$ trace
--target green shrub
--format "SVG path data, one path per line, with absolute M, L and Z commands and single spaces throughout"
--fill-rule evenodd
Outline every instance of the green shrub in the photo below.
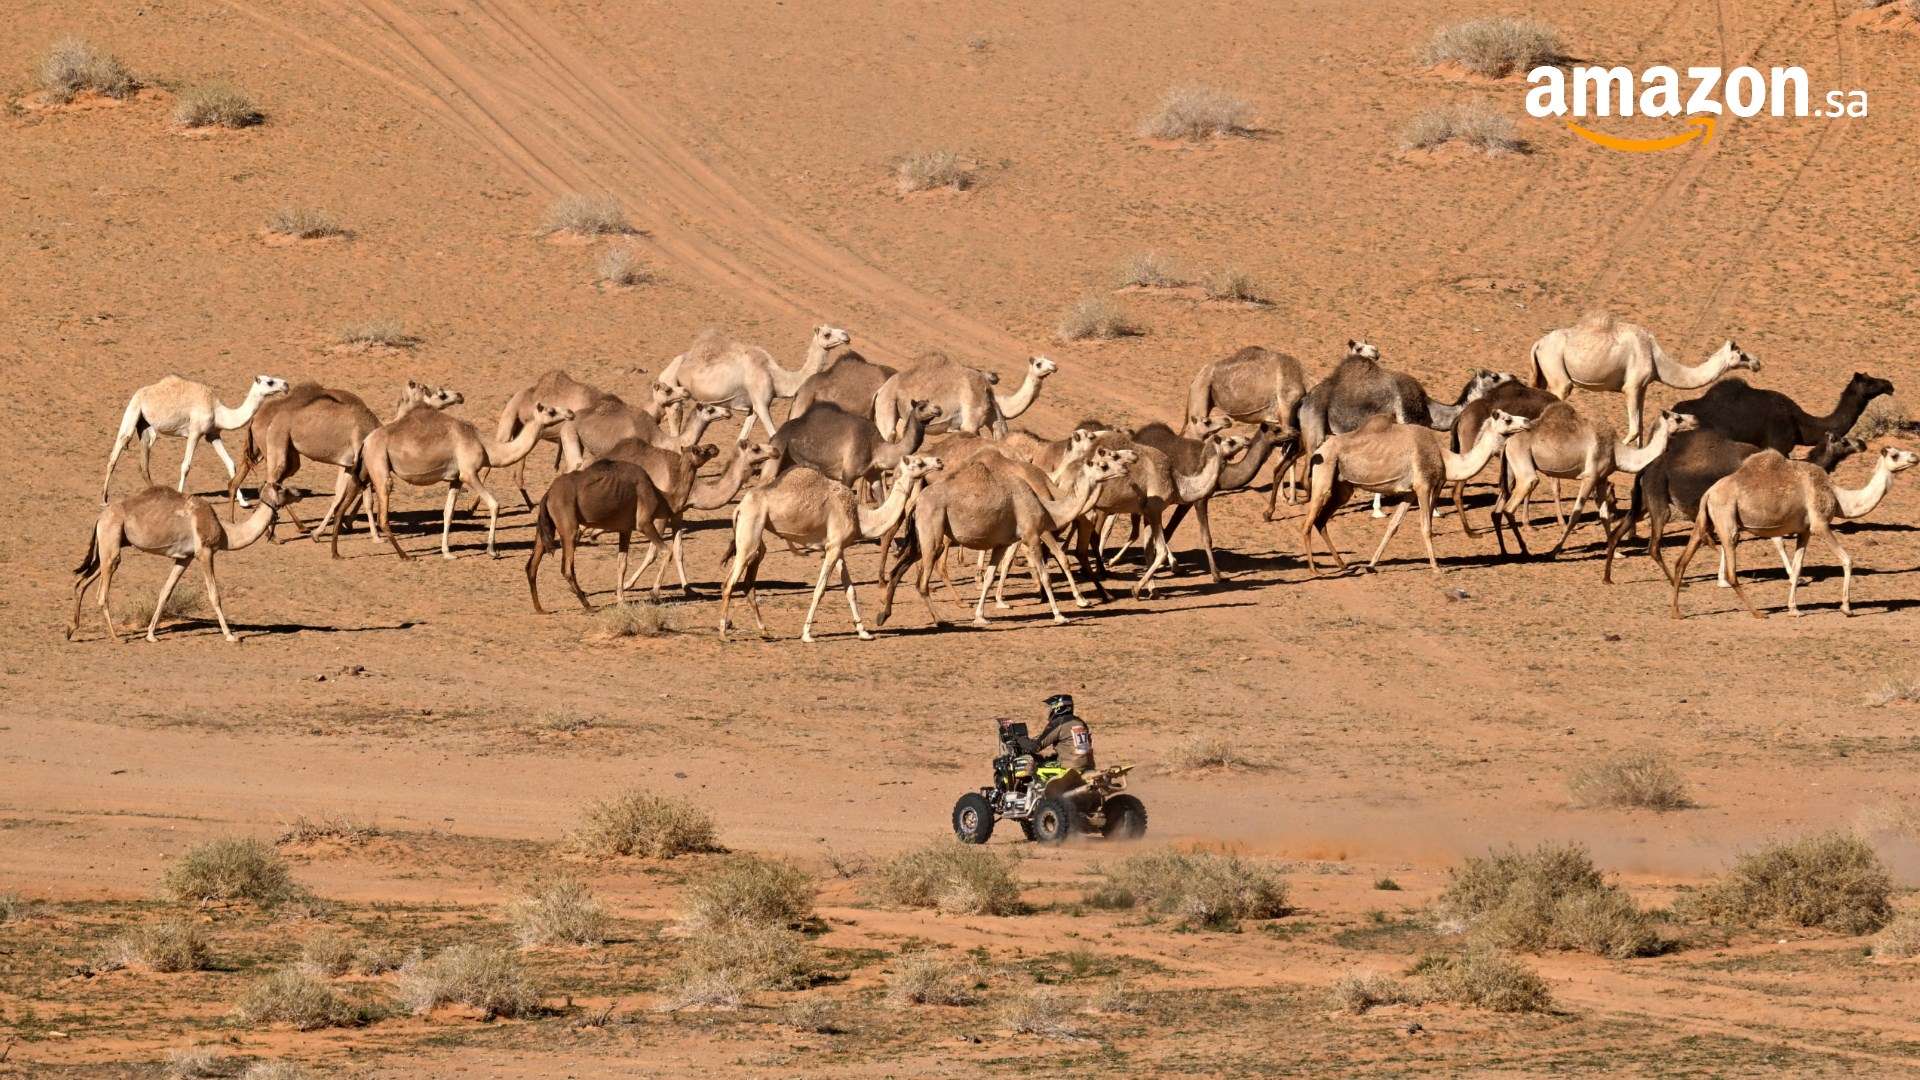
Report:
M 1098 907 L 1140 907 L 1177 918 L 1185 925 L 1229 930 L 1241 919 L 1271 919 L 1286 915 L 1287 883 L 1270 869 L 1233 856 L 1204 853 L 1183 853 L 1170 850 L 1136 855 L 1104 868 L 1106 881 L 1089 897 Z
M 1820 928 L 1848 934 L 1867 934 L 1886 926 L 1893 919 L 1891 876 L 1870 845 L 1854 833 L 1830 832 L 1779 843 L 1740 856 L 1729 874 L 1705 888 L 1686 905 L 1692 912 L 1718 924 L 1759 925 L 1779 924 Z
M 931 908 L 950 914 L 981 915 L 1012 915 L 1021 910 L 1020 883 L 1014 872 L 1014 859 L 977 846 L 963 844 L 955 840 L 941 840 L 885 861 L 876 875 L 876 890 L 886 902 L 914 908 Z

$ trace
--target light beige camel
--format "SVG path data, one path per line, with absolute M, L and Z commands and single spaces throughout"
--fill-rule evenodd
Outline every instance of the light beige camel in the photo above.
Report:
M 237 469 L 221 438 L 221 432 L 246 426 L 264 401 L 288 391 L 286 380 L 267 375 L 255 376 L 241 405 L 231 409 L 220 402 L 210 387 L 170 374 L 160 380 L 136 390 L 127 403 L 110 455 L 100 497 L 103 505 L 107 502 L 112 476 L 118 460 L 131 439 L 140 443 L 140 469 L 147 485 L 154 485 L 150 467 L 150 451 L 157 434 L 183 438 L 186 442 L 177 488 L 184 493 L 196 446 L 201 440 L 209 443 L 231 478 Z
M 537 402 L 531 417 L 512 441 L 503 445 L 483 439 L 474 424 L 441 411 L 417 409 L 369 434 L 363 443 L 355 483 L 366 488 L 376 505 L 378 527 L 395 551 L 403 560 L 412 558 L 400 546 L 389 520 L 392 486 L 396 477 L 414 486 L 427 487 L 448 483 L 440 548 L 443 558 L 454 559 L 449 544 L 452 514 L 461 487 L 473 486 L 489 511 L 487 555 L 494 558 L 499 503 L 480 478 L 481 469 L 510 467 L 534 450 L 544 429 L 571 419 L 572 411 Z M 331 539 L 337 551 L 339 531 L 338 518 Z
M 1102 583 L 1108 569 L 1104 553 L 1104 526 L 1120 514 L 1137 516 L 1146 529 L 1147 543 L 1152 552 L 1146 569 L 1129 594 L 1138 599 L 1143 589 L 1150 598 L 1154 591 L 1153 581 L 1160 568 L 1173 562 L 1163 529 L 1167 507 L 1198 502 L 1214 492 L 1224 462 L 1223 447 L 1236 448 L 1220 431 L 1212 431 L 1205 437 L 1205 448 L 1193 471 L 1181 471 L 1164 451 L 1134 439 L 1129 433 L 1107 429 L 1096 434 L 1092 442 L 1093 453 L 1132 450 L 1134 455 L 1116 479 L 1100 486 L 1091 509 L 1095 512 L 1076 522 L 1076 545 L 1082 565 L 1103 599 L 1110 598 Z M 1225 425 L 1224 416 L 1212 421 Z M 1243 440 L 1235 451 L 1245 449 Z
M 639 530 L 655 552 L 664 544 L 654 523 L 669 515 L 663 499 L 642 467 L 625 461 L 607 460 L 558 475 L 542 498 L 536 519 L 534 541 L 525 570 L 535 613 L 544 614 L 538 593 L 538 570 L 547 552 L 560 549 L 562 573 L 584 610 L 593 610 L 587 595 L 578 583 L 575 559 L 578 532 L 584 527 L 616 532 L 618 539 L 619 563 L 615 577 L 615 604 L 625 604 L 625 580 L 632 531 Z
M 1622 392 L 1626 398 L 1627 442 L 1639 443 L 1647 385 L 1657 381 L 1681 390 L 1703 387 L 1732 370 L 1760 371 L 1760 360 L 1741 350 L 1733 340 L 1727 340 L 1701 364 L 1688 366 L 1670 359 L 1647 328 L 1596 312 L 1573 326 L 1550 331 L 1532 346 L 1533 383 L 1565 401 L 1573 388 Z
M 1195 485 L 1190 491 L 1185 487 L 1176 485 L 1175 498 L 1168 504 L 1183 509 L 1192 506 L 1198 517 L 1202 547 L 1211 580 L 1216 584 L 1222 581 L 1215 558 L 1210 524 L 1209 499 L 1218 489 L 1224 466 L 1238 460 L 1254 441 L 1252 437 L 1219 431 L 1196 437 L 1181 436 L 1165 424 L 1156 422 L 1133 431 L 1134 442 L 1151 446 L 1165 454 L 1176 475 L 1208 475 L 1206 466 L 1209 453 L 1216 454 L 1220 462 L 1211 471 L 1211 480 L 1203 486 Z M 1205 430 L 1208 418 L 1202 418 L 1196 430 Z M 1169 545 L 1169 571 L 1172 567 L 1171 549 Z M 1168 530 L 1162 525 L 1163 543 Z
M 1884 447 L 1868 482 L 1858 489 L 1840 488 L 1818 464 L 1788 459 L 1775 450 L 1763 450 L 1747 458 L 1734 472 L 1712 484 L 1702 499 L 1692 535 L 1676 563 L 1672 595 L 1672 616 L 1680 619 L 1679 597 L 1688 563 L 1701 543 L 1717 535 L 1728 578 L 1742 603 L 1755 618 L 1766 617 L 1752 603 L 1739 582 L 1735 550 L 1741 534 L 1762 537 L 1795 537 L 1792 565 L 1788 568 L 1788 614 L 1798 616 L 1797 589 L 1809 536 L 1817 534 L 1834 550 L 1843 570 L 1841 611 L 1850 616 L 1851 557 L 1840 545 L 1830 526 L 1834 518 L 1859 519 L 1876 508 L 1890 488 L 1893 475 L 1914 466 L 1920 457 L 1902 448 Z
M 1398 423 L 1385 416 L 1373 417 L 1351 432 L 1329 436 L 1310 458 L 1311 491 L 1302 529 L 1302 548 L 1309 570 L 1317 576 L 1321 573 L 1313 555 L 1313 534 L 1317 531 L 1333 557 L 1338 573 L 1348 567 L 1326 529 L 1331 518 L 1358 490 L 1383 495 L 1406 495 L 1392 513 L 1366 569 L 1373 570 L 1412 502 L 1417 502 L 1427 559 L 1434 574 L 1441 573 L 1432 543 L 1434 513 L 1443 483 L 1470 479 L 1480 472 L 1511 436 L 1526 429 L 1530 421 L 1496 410 L 1481 427 L 1473 445 L 1461 454 L 1447 448 L 1447 433 L 1419 424 Z
M 783 368 L 766 349 L 739 343 L 712 329 L 702 333 L 688 350 L 671 360 L 659 377 L 660 383 L 685 389 L 694 403 L 726 405 L 735 412 L 747 415 L 737 441 L 744 443 L 756 418 L 770 439 L 776 430 L 770 410 L 776 399 L 793 397 L 808 378 L 827 368 L 833 351 L 851 343 L 850 335 L 843 329 L 821 324 L 812 331 L 804 363 L 797 369 Z
M 731 565 L 720 599 L 720 636 L 724 641 L 730 626 L 730 599 L 736 584 L 744 583 L 745 598 L 761 635 L 768 632 L 757 601 L 757 572 L 766 553 L 764 534 L 770 532 L 796 547 L 822 547 L 822 562 L 801 633 L 801 640 L 812 643 L 811 628 L 833 569 L 838 568 L 858 638 L 872 640 L 859 614 L 855 589 L 846 565 L 845 551 L 851 544 L 876 539 L 892 530 L 925 476 L 944 467 L 938 457 L 911 455 L 900 463 L 887 498 L 875 508 L 862 508 L 851 487 L 804 466 L 784 471 L 773 483 L 747 491 L 733 517 L 733 537 L 729 553 Z
M 1662 410 L 1644 448 L 1616 438 L 1613 427 L 1605 422 L 1587 419 L 1563 401 L 1544 408 L 1527 431 L 1506 441 L 1504 461 L 1511 490 L 1493 515 L 1496 538 L 1505 554 L 1499 526 L 1503 519 L 1513 532 L 1522 555 L 1528 552 L 1515 514 L 1531 494 L 1542 476 L 1579 481 L 1568 518 L 1549 556 L 1561 551 L 1578 522 L 1583 504 L 1591 497 L 1599 520 L 1608 520 L 1612 512 L 1610 477 L 1616 471 L 1636 476 L 1667 451 L 1670 435 L 1695 430 L 1699 423 L 1695 417 Z
M 666 516 L 661 522 L 671 529 L 673 562 L 684 594 L 694 594 L 684 568 L 684 515 L 689 509 L 712 510 L 722 508 L 734 499 L 749 477 L 758 473 L 763 463 L 774 459 L 774 451 L 766 443 L 741 446 L 725 472 L 713 481 L 698 478 L 698 469 L 715 455 L 713 446 L 704 444 L 687 451 L 668 451 L 637 440 L 624 440 L 606 454 L 605 460 L 624 460 L 642 467 L 663 497 Z M 624 588 L 632 588 L 655 558 L 659 550 L 652 546 L 624 583 Z M 667 562 L 663 556 L 652 587 L 656 594 L 664 578 Z
M 940 352 L 924 354 L 913 366 L 890 377 L 875 395 L 873 418 L 880 431 L 896 438 L 904 425 L 910 401 L 927 401 L 940 408 L 942 419 L 932 429 L 965 432 L 988 430 L 999 436 L 1007 433 L 1006 421 L 1024 414 L 1036 399 L 1042 382 L 1057 371 L 1057 365 L 1044 355 L 1030 358 L 1022 384 L 1011 394 L 1002 395 L 995 390 L 998 375 L 955 362 Z
M 181 575 L 194 560 L 200 561 L 206 592 L 226 641 L 238 640 L 228 625 L 219 596 L 215 566 L 215 553 L 249 547 L 268 531 L 282 501 L 280 489 L 269 484 L 260 491 L 260 504 L 243 522 L 223 523 L 206 500 L 156 485 L 111 502 L 100 512 L 83 562 L 75 569 L 74 611 L 65 635 L 69 641 L 78 630 L 86 588 L 98 578 L 98 606 L 110 636 L 118 643 L 122 641 L 109 605 L 112 581 L 125 547 L 170 558 L 174 564 L 157 598 L 146 632 L 148 641 L 156 641 L 156 628 Z

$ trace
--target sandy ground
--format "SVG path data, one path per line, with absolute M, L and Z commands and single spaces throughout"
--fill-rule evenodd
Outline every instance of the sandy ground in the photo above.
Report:
M 175 992 L 123 977 L 120 1006 L 62 980 L 53 922 L 0 929 L 22 959 L 0 967 L 0 1019 L 18 1039 L 0 1068 L 134 1076 L 166 1048 L 205 1036 L 381 1075 L 934 1075 L 1035 1069 L 1063 1054 L 1091 1073 L 1228 1075 L 1307 1071 L 1880 1073 L 1907 1068 L 1917 1039 L 1911 970 L 1863 961 L 1857 939 L 1739 937 L 1640 962 L 1534 957 L 1567 1011 L 1549 1021 L 1422 1010 L 1426 1042 L 1400 1036 L 1407 1014 L 1330 1019 L 1319 996 L 1354 964 L 1402 968 L 1413 954 L 1397 937 L 1337 943 L 1383 908 L 1410 924 L 1459 858 L 1511 840 L 1578 839 L 1649 904 L 1721 870 L 1741 848 L 1916 799 L 1913 704 L 1868 705 L 1889 679 L 1914 678 L 1920 501 L 1909 482 L 1841 537 L 1856 560 L 1853 619 L 1842 618 L 1832 554 L 1815 547 L 1797 621 L 1766 547 L 1745 548 L 1765 623 L 1698 576 L 1672 622 L 1663 580 L 1635 546 L 1605 587 L 1589 527 L 1559 560 L 1509 563 L 1441 519 L 1442 578 L 1429 574 L 1409 526 L 1377 575 L 1313 580 L 1299 560 L 1298 518 L 1261 522 L 1262 494 L 1232 498 L 1215 515 L 1225 583 L 1184 568 L 1152 599 L 1098 604 L 1055 629 L 1022 578 L 990 629 L 935 628 L 908 592 L 875 642 L 858 642 L 833 596 L 811 648 L 796 641 L 814 561 L 769 556 L 771 641 L 715 638 L 724 512 L 697 523 L 687 549 L 701 599 L 671 603 L 674 634 L 607 642 L 578 610 L 532 616 L 521 571 L 531 524 L 502 475 L 501 559 L 485 558 L 483 523 L 456 522 L 456 560 L 400 560 L 352 533 L 338 563 L 305 541 L 233 553 L 220 566 L 236 647 L 204 619 L 174 626 L 157 645 L 60 638 L 111 432 L 131 389 L 174 370 L 234 396 L 258 372 L 349 387 L 382 409 L 407 377 L 457 387 L 483 430 L 507 396 L 553 365 L 631 396 L 704 326 L 720 325 L 794 363 L 814 322 L 847 326 L 868 356 L 897 361 L 934 346 L 1014 379 L 1036 350 L 1060 363 L 1028 422 L 1053 435 L 1087 412 L 1129 422 L 1175 417 L 1194 367 L 1254 341 L 1296 352 L 1317 375 L 1357 336 L 1448 397 L 1472 367 L 1524 371 L 1533 338 L 1600 306 L 1634 317 L 1689 360 L 1732 336 L 1766 364 L 1759 381 L 1824 412 L 1854 369 L 1914 382 L 1916 39 L 1841 26 L 1838 7 L 1779 3 L 1545 5 L 1535 11 L 1596 60 L 1804 64 L 1816 85 L 1869 88 L 1866 121 L 1726 120 L 1713 143 L 1655 156 L 1608 154 L 1523 117 L 1529 155 L 1405 157 L 1398 129 L 1432 103 L 1486 99 L 1517 115 L 1519 91 L 1426 73 L 1411 58 L 1434 24 L 1483 12 L 1470 4 L 974 5 L 651 5 L 549 0 L 26 3 L 0 49 L 0 69 L 20 73 L 0 171 L 2 437 L 18 480 L 0 499 L 6 659 L 0 683 L 0 890 L 49 901 L 76 927 L 144 911 L 166 859 L 215 834 L 271 835 L 296 813 L 373 819 L 401 839 L 393 850 L 305 860 L 301 879 L 356 911 L 407 905 L 493 911 L 588 799 L 634 784 L 708 806 L 730 847 L 790 856 L 826 874 L 831 947 L 887 950 L 909 936 L 1038 956 L 1081 931 L 1105 954 L 1154 962 L 1132 976 L 1156 1006 L 1065 1049 L 996 1033 L 985 1012 L 880 1021 L 841 1042 L 736 1017 L 639 1017 L 616 1030 L 406 1021 L 351 1035 L 231 1032 L 217 1023 L 234 976 L 183 976 L 189 1019 L 126 1004 Z M 1078 696 L 1108 760 L 1140 762 L 1155 838 L 1285 861 L 1307 929 L 1188 937 L 1104 915 L 952 920 L 876 909 L 826 869 L 829 853 L 878 858 L 940 835 L 953 797 L 984 780 L 995 715 L 1030 715 L 1054 689 Z M 1194 274 L 1241 267 L 1272 302 L 1234 307 L 1151 293 L 1121 296 L 1148 332 L 1095 346 L 1050 341 L 1058 315 L 1137 251 L 1162 251 Z M 1570 807 L 1566 774 L 1601 754 L 1656 747 L 1687 772 L 1699 808 L 1666 815 Z M 22 94 L 46 42 L 77 30 L 117 52 L 154 87 L 130 102 L 45 110 Z M 1199 78 L 1250 98 L 1258 131 L 1191 149 L 1143 143 L 1132 127 L 1168 86 Z M 212 138 L 181 138 L 165 119 L 180 86 L 219 74 L 257 95 L 268 123 Z M 550 199 L 580 189 L 618 195 L 639 234 L 580 245 L 537 235 Z M 976 164 L 973 191 L 903 198 L 887 182 L 893 157 L 943 146 Z M 593 883 L 635 927 L 670 920 L 676 874 L 595 868 Z M 326 243 L 266 244 L 261 223 L 282 205 L 324 208 L 353 233 Z M 575 994 L 645 1006 L 651 960 L 615 953 Z M 1026 864 L 1039 895 L 1067 897 L 1108 852 L 1086 844 Z M 597 289 L 592 265 L 607 243 L 632 243 L 658 275 L 632 290 Z M 1187 774 L 1164 765 L 1197 733 L 1229 736 L 1251 766 Z M 393 318 L 419 341 L 406 350 L 339 351 L 342 326 Z M 399 497 L 409 550 L 429 555 L 437 493 Z M 116 602 L 149 598 L 163 564 L 129 556 Z M 1920 884 L 1920 847 L 1888 836 L 1880 849 L 1905 886 Z M 1337 519 L 1335 537 L 1365 555 L 1378 526 L 1360 512 Z M 606 546 L 582 555 L 583 577 L 604 601 L 614 558 Z M 46 1016 L 124 1018 L 52 1038 Z M 1619 398 L 1576 393 L 1579 408 L 1618 421 Z M 224 475 L 203 450 L 192 486 L 211 495 Z M 180 443 L 161 442 L 154 474 L 172 476 Z M 330 490 L 331 469 L 308 467 L 297 484 Z M 235 927 L 272 956 L 274 929 Z M 843 997 L 879 981 L 855 963 Z

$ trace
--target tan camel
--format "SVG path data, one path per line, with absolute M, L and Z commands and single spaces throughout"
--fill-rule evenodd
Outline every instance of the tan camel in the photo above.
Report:
M 534 541 L 525 570 L 535 613 L 544 614 L 538 593 L 538 571 L 546 553 L 560 549 L 562 573 L 585 611 L 593 608 L 578 582 L 575 561 L 577 535 L 582 528 L 594 528 L 617 533 L 620 560 L 615 579 L 616 604 L 625 604 L 625 582 L 632 531 L 639 530 L 656 552 L 664 543 L 654 522 L 670 515 L 663 499 L 643 468 L 628 461 L 605 460 L 558 475 L 542 498 L 537 514 Z
M 503 409 L 496 427 L 495 441 L 504 444 L 513 440 L 532 415 L 534 405 L 542 402 L 574 412 L 574 422 L 550 428 L 542 432 L 542 441 L 557 444 L 555 472 L 578 467 L 593 451 L 578 452 L 576 442 L 587 437 L 597 439 L 604 448 L 630 433 L 656 442 L 660 437 L 658 422 L 664 408 L 688 399 L 684 389 L 665 386 L 657 381 L 651 386 L 648 405 L 635 407 L 612 393 L 578 381 L 561 369 L 546 371 L 536 383 L 516 393 Z M 527 458 L 522 458 L 515 471 L 515 484 L 525 505 L 531 509 L 534 505 L 526 485 Z M 470 511 L 479 507 L 477 496 Z
M 1154 422 L 1133 431 L 1134 442 L 1156 448 L 1166 455 L 1176 475 L 1205 475 L 1209 452 L 1220 459 L 1211 472 L 1212 479 L 1204 485 L 1176 486 L 1175 498 L 1168 505 L 1181 508 L 1193 507 L 1199 521 L 1202 549 L 1211 579 L 1215 584 L 1222 581 L 1215 559 L 1210 523 L 1209 499 L 1219 488 L 1219 479 L 1226 465 L 1238 460 L 1254 441 L 1252 437 L 1218 431 L 1197 437 L 1181 436 L 1164 423 Z M 1196 430 L 1205 430 L 1209 418 L 1202 418 Z M 1173 561 L 1169 543 L 1168 560 L 1170 572 Z M 1163 524 L 1162 537 L 1164 543 L 1168 531 Z
M 783 368 L 765 349 L 737 342 L 714 330 L 703 332 L 688 350 L 671 360 L 658 379 L 666 385 L 684 388 L 694 403 L 721 404 L 747 416 L 737 440 L 744 443 L 756 418 L 770 439 L 777 430 L 770 412 L 775 399 L 793 397 L 808 378 L 827 368 L 831 352 L 851 343 L 850 335 L 843 329 L 821 324 L 812 333 L 804 363 L 798 369 Z
M 881 386 L 897 372 L 895 368 L 870 361 L 851 349 L 841 352 L 830 366 L 808 378 L 794 395 L 788 419 L 801 416 L 816 403 L 831 403 L 850 413 L 872 419 L 875 399 Z
M 1373 570 L 1413 501 L 1418 503 L 1423 539 L 1431 571 L 1441 573 L 1432 543 L 1434 513 L 1443 483 L 1471 478 L 1479 473 L 1511 435 L 1524 431 L 1531 422 L 1497 410 L 1485 421 L 1473 446 L 1461 454 L 1447 448 L 1447 434 L 1421 424 L 1398 423 L 1385 416 L 1372 417 L 1352 432 L 1329 436 L 1310 459 L 1311 493 L 1302 528 L 1302 547 L 1310 572 L 1321 574 L 1314 558 L 1312 536 L 1317 531 L 1334 559 L 1337 572 L 1344 572 L 1348 566 L 1327 531 L 1327 523 L 1357 490 L 1411 496 L 1397 505 L 1366 568 Z
M 766 552 L 764 533 L 771 532 L 791 545 L 823 548 L 821 566 L 801 634 L 801 641 L 812 642 L 811 627 L 832 572 L 838 567 L 858 638 L 870 641 L 873 636 L 863 624 L 845 557 L 846 547 L 887 534 L 899 520 L 924 477 L 944 467 L 938 457 L 911 455 L 901 461 L 888 497 L 873 509 L 861 507 L 851 487 L 804 466 L 788 470 L 772 483 L 749 490 L 742 498 L 733 518 L 733 538 L 728 554 L 732 562 L 720 599 L 720 639 L 725 640 L 729 627 L 730 599 L 736 584 L 744 582 L 745 598 L 761 635 L 768 632 L 757 601 L 757 572 Z
M 1573 388 L 1621 392 L 1626 396 L 1627 442 L 1638 443 L 1641 434 L 1643 406 L 1648 385 L 1656 381 L 1680 389 L 1694 389 L 1708 385 L 1731 370 L 1742 369 L 1759 372 L 1760 362 L 1728 339 L 1701 364 L 1690 366 L 1670 360 L 1648 329 L 1604 313 L 1593 313 L 1571 327 L 1552 330 L 1532 346 L 1533 383 L 1565 401 Z
M 1736 548 L 1740 536 L 1795 537 L 1787 601 L 1788 614 L 1798 616 L 1797 589 L 1809 536 L 1817 534 L 1834 550 L 1843 570 L 1841 611 L 1850 617 L 1851 556 L 1840 545 L 1830 526 L 1834 518 L 1859 519 L 1876 508 L 1891 486 L 1892 476 L 1920 462 L 1920 455 L 1898 447 L 1884 447 L 1868 482 L 1858 489 L 1840 488 L 1817 464 L 1789 459 L 1771 448 L 1750 456 L 1731 474 L 1714 483 L 1702 498 L 1692 534 L 1676 563 L 1672 595 L 1672 617 L 1682 618 L 1678 601 L 1688 563 L 1702 542 L 1717 534 L 1730 582 L 1743 604 L 1755 618 L 1766 618 L 1752 603 L 1739 583 Z
M 441 411 L 417 409 L 369 434 L 363 444 L 354 482 L 368 490 L 377 507 L 377 525 L 395 551 L 403 560 L 412 558 L 400 546 L 389 520 L 392 485 L 396 477 L 418 487 L 430 487 L 443 482 L 449 485 L 444 511 L 440 550 L 444 559 L 454 558 L 449 545 L 452 513 L 461 487 L 473 486 L 489 510 L 487 555 L 494 558 L 499 503 L 480 478 L 482 468 L 500 468 L 516 464 L 536 447 L 545 428 L 571 420 L 572 411 L 537 402 L 532 416 L 512 441 L 504 445 L 484 440 L 474 424 Z M 338 518 L 331 538 L 337 552 Z
M 1057 371 L 1057 364 L 1042 355 L 1030 358 L 1022 384 L 1011 394 L 1001 395 L 994 389 L 999 376 L 952 360 L 940 352 L 924 354 L 913 366 L 890 377 L 875 395 L 873 418 L 880 431 L 896 438 L 903 428 L 909 402 L 926 401 L 940 407 L 943 420 L 932 428 L 971 433 L 986 429 L 999 436 L 1007 433 L 1006 421 L 1024 414 L 1036 399 L 1042 382 Z
M 898 437 L 887 435 L 875 422 L 823 403 L 782 425 L 771 441 L 782 470 L 796 465 L 809 467 L 834 480 L 851 485 L 878 479 L 881 474 L 895 468 L 902 459 L 918 450 L 928 427 L 942 418 L 942 407 L 918 399 L 912 402 Z
M 1301 361 L 1289 354 L 1257 346 L 1248 346 L 1224 359 L 1204 364 L 1194 377 L 1190 387 L 1186 420 L 1188 427 L 1198 426 L 1216 410 L 1241 423 L 1276 422 L 1293 429 L 1298 403 L 1307 390 Z
M 703 404 L 694 407 L 687 422 L 678 434 L 670 435 L 657 425 L 657 409 L 652 413 L 632 407 L 610 395 L 574 416 L 572 438 L 567 437 L 563 424 L 561 469 L 566 470 L 576 468 L 601 456 L 625 439 L 637 439 L 664 450 L 678 451 L 697 446 L 710 425 L 731 416 L 731 411 L 724 405 Z M 673 390 L 683 397 L 684 392 Z
M 157 485 L 111 502 L 100 512 L 84 559 L 75 571 L 74 595 L 75 607 L 65 636 L 70 641 L 78 630 L 86 589 L 96 578 L 100 581 L 97 602 L 110 636 L 119 644 L 123 640 L 113 620 L 110 604 L 111 583 L 125 547 L 169 558 L 174 564 L 157 598 L 145 635 L 149 641 L 157 641 L 156 628 L 181 575 L 196 558 L 200 561 L 206 592 L 226 641 L 237 641 L 228 625 L 219 596 L 215 566 L 215 553 L 249 547 L 268 531 L 282 501 L 281 489 L 269 484 L 260 490 L 260 504 L 242 523 L 224 524 L 206 500 Z
M 1529 554 L 1515 514 L 1535 488 L 1541 475 L 1579 481 L 1568 517 L 1558 539 L 1548 554 L 1555 555 L 1562 549 L 1578 523 L 1582 506 L 1591 497 L 1599 520 L 1609 520 L 1612 512 L 1610 477 L 1616 471 L 1637 475 L 1665 453 L 1671 435 L 1696 430 L 1699 422 L 1694 417 L 1662 410 L 1644 448 L 1615 438 L 1614 429 L 1606 422 L 1590 420 L 1562 401 L 1543 410 L 1527 431 L 1507 441 L 1503 461 L 1512 489 L 1493 514 L 1495 534 L 1504 555 L 1505 547 L 1498 527 L 1503 519 L 1513 532 L 1522 555 Z
M 147 485 L 154 485 L 150 469 L 150 451 L 157 434 L 183 438 L 186 443 L 177 489 L 184 492 L 196 446 L 201 440 L 209 443 L 231 477 L 237 469 L 221 438 L 221 432 L 246 426 L 264 401 L 288 391 L 286 380 L 267 375 L 255 376 L 241 405 L 233 409 L 222 404 L 208 386 L 172 374 L 135 391 L 127 403 L 110 455 L 100 497 L 105 505 L 116 463 L 131 439 L 140 443 L 140 469 Z
M 684 516 L 688 509 L 713 510 L 723 507 L 734 499 L 749 477 L 758 473 L 763 463 L 774 459 L 774 450 L 764 443 L 741 447 L 725 472 L 715 480 L 700 480 L 697 475 L 700 467 L 715 456 L 714 448 L 706 444 L 687 451 L 667 451 L 638 440 L 625 440 L 607 453 L 606 459 L 627 461 L 643 468 L 663 497 L 667 517 L 662 520 L 672 531 L 672 559 L 684 594 L 695 595 L 684 569 Z M 624 588 L 632 588 L 657 555 L 657 549 L 652 546 L 624 583 Z M 667 564 L 663 556 L 652 589 L 657 593 L 663 580 Z

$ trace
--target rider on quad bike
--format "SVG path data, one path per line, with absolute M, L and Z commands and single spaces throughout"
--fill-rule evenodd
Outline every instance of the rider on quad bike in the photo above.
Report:
M 1043 703 L 1048 709 L 1047 723 L 1037 740 L 1017 737 L 1024 745 L 1020 746 L 1021 752 L 1032 755 L 1042 762 L 1056 762 L 1062 767 L 1088 773 L 1094 771 L 1095 763 L 1090 727 L 1074 713 L 1074 698 L 1069 694 L 1054 694 Z
M 1055 844 L 1076 832 L 1097 832 L 1113 838 L 1134 839 L 1146 832 L 1146 808 L 1133 795 L 1119 794 L 1131 765 L 1096 770 L 1090 727 L 1075 714 L 1072 696 L 1058 693 L 1045 700 L 1049 719 L 1038 737 L 1029 737 L 1026 725 L 1007 719 L 999 720 L 999 755 L 994 761 L 994 784 L 961 797 L 954 810 L 954 832 L 965 843 L 985 843 L 999 819 L 1016 820 L 1028 839 Z

